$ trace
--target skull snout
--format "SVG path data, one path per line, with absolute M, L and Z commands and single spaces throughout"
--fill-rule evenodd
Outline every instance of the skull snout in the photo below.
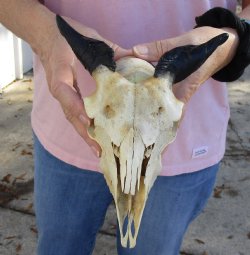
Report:
M 148 162 L 151 156 L 152 151 L 154 147 L 154 143 L 146 148 L 139 132 L 131 128 L 127 134 L 122 142 L 120 147 L 113 144 L 112 145 L 113 150 L 116 163 L 117 171 L 117 175 L 120 180 L 121 186 L 121 191 L 126 194 L 135 195 L 136 187 L 139 191 L 141 181 L 141 177 L 145 176 Z

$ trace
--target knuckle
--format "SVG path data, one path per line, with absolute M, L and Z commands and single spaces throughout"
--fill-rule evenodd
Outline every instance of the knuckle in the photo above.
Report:
M 162 40 L 160 41 L 162 46 L 163 54 L 168 51 L 170 50 L 170 44 L 169 40 Z
M 68 120 L 72 120 L 76 114 L 76 108 L 75 103 L 70 100 L 70 101 L 67 102 L 67 105 L 63 108 L 65 109 L 64 111 L 65 115 Z
M 167 48 L 165 44 L 167 44 L 161 40 L 158 41 L 156 41 L 156 48 L 158 57 L 160 57 L 168 50 L 164 48 Z
M 72 122 L 74 117 L 74 115 L 72 113 L 71 109 L 67 108 L 63 108 L 63 111 L 66 118 L 69 122 Z
M 117 52 L 119 49 L 118 45 L 117 45 L 113 43 L 111 43 L 110 46 L 114 51 L 115 52 Z

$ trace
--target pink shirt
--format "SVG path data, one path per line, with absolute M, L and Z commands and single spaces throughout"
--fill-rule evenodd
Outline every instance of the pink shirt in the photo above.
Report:
M 145 0 L 134 1 L 130 0 L 97 0 L 93 1 L 83 0 L 59 0 L 57 1 L 45 1 L 46 6 L 53 11 L 61 15 L 68 16 L 86 25 L 95 29 L 104 37 L 125 48 L 129 48 L 136 44 L 177 36 L 193 28 L 195 24 L 194 18 L 212 7 L 219 6 L 235 10 L 236 0 L 189 0 L 159 0 L 155 1 Z M 200 170 L 221 161 L 225 151 L 225 142 L 229 111 L 227 92 L 225 85 L 209 79 L 192 98 L 188 105 L 187 111 L 182 122 L 175 141 L 167 149 L 162 158 L 162 175 L 175 175 Z M 48 89 L 43 67 L 35 55 L 34 69 L 35 90 L 32 114 L 32 128 L 45 148 L 56 157 L 79 168 L 99 171 L 99 161 L 85 142 L 76 132 L 71 125 L 65 118 L 59 103 L 52 97 Z M 92 78 L 79 62 L 77 73 L 79 87 L 83 96 L 91 94 L 95 88 L 95 84 Z

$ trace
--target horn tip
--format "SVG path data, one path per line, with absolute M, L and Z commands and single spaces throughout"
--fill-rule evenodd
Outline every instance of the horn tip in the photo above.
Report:
M 226 41 L 228 40 L 229 36 L 229 34 L 227 33 L 223 33 L 219 35 L 218 36 L 218 40 L 220 44 L 222 44 Z
M 56 17 L 56 22 L 60 32 L 63 35 L 77 57 L 84 66 L 91 74 L 99 65 L 104 65 L 112 71 L 116 71 L 116 64 L 114 60 L 114 52 L 112 48 L 107 45 L 104 41 L 100 41 L 92 38 L 87 37 L 81 34 L 68 24 L 61 16 L 57 14 Z

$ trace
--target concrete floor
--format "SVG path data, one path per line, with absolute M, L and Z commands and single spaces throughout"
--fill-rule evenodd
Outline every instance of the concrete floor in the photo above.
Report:
M 245 75 L 236 82 L 229 84 L 229 93 L 231 108 L 231 117 L 228 130 L 227 149 L 219 174 L 214 192 L 206 208 L 190 227 L 185 237 L 181 251 L 181 255 L 250 255 L 250 201 L 249 197 L 250 191 L 250 125 L 250 68 Z M 33 206 L 33 156 L 32 133 L 30 125 L 30 114 L 32 103 L 33 87 L 32 74 L 28 74 L 23 80 L 14 83 L 4 89 L 0 95 L 0 171 L 0 255 L 28 255 L 35 254 L 37 235 Z M 97 238 L 94 255 L 117 255 L 115 241 L 116 213 L 112 204 L 108 211 L 104 225 Z

